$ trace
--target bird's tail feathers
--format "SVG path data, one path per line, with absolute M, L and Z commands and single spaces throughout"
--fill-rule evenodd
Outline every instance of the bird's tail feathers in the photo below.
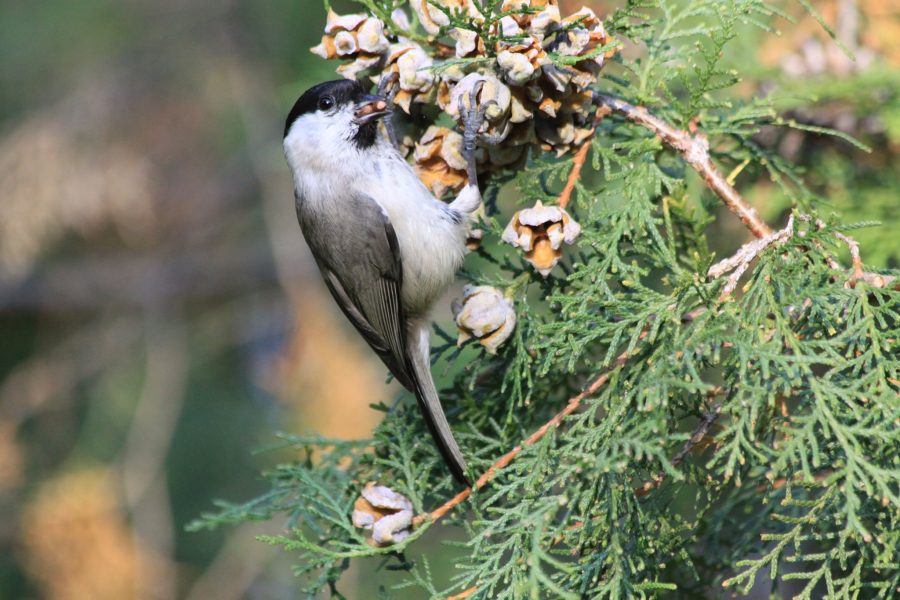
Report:
M 471 484 L 466 474 L 466 464 L 445 416 L 431 373 L 430 362 L 430 327 L 426 322 L 413 325 L 409 334 L 408 347 L 410 368 L 412 372 L 413 388 L 425 421 L 446 464 L 457 481 L 466 486 Z

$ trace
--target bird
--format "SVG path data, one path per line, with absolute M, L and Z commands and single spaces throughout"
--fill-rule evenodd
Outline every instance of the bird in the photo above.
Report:
M 469 106 L 462 113 L 468 183 L 449 204 L 434 197 L 399 151 L 386 131 L 378 128 L 381 120 L 389 121 L 391 108 L 388 96 L 370 94 L 354 79 L 322 82 L 301 94 L 286 118 L 283 142 L 285 156 L 293 177 L 296 212 L 300 228 L 329 291 L 348 320 L 396 378 L 415 395 L 423 417 L 447 468 L 459 484 L 469 485 L 466 462 L 450 428 L 432 377 L 430 357 L 431 309 L 452 282 L 464 259 L 469 223 L 482 201 L 478 186 L 474 150 L 485 107 Z

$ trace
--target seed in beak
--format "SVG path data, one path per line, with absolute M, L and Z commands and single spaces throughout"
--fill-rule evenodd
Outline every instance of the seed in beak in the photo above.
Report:
M 387 112 L 387 104 L 385 100 L 377 99 L 364 103 L 357 108 L 355 115 L 358 119 L 364 119 L 371 116 L 378 116 Z

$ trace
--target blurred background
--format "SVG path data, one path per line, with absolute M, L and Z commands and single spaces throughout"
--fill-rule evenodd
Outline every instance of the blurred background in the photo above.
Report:
M 316 0 L 43 0 L 6 0 L 0 4 L 0 512 L 0 599 L 78 600 L 296 598 L 289 558 L 254 540 L 255 535 L 279 530 L 278 523 L 191 534 L 183 529 L 217 498 L 246 499 L 263 489 L 257 473 L 285 455 L 253 453 L 274 441 L 276 432 L 314 432 L 342 438 L 366 437 L 377 422 L 369 403 L 389 401 L 397 391 L 327 298 L 295 223 L 290 177 L 280 152 L 284 116 L 301 91 L 333 75 L 334 66 L 307 52 L 319 39 L 326 12 Z M 897 267 L 900 250 L 897 233 L 900 185 L 900 2 L 896 0 L 832 0 L 815 3 L 857 60 L 848 60 L 808 17 L 775 38 L 747 32 L 731 65 L 746 75 L 739 92 L 747 96 L 776 90 L 795 100 L 784 107 L 790 117 L 804 123 L 832 127 L 860 137 L 874 149 L 869 155 L 838 139 L 773 129 L 760 132 L 759 141 L 804 166 L 811 188 L 829 199 L 822 213 L 838 212 L 845 221 L 877 219 L 885 225 L 857 232 L 867 264 Z M 768 178 L 747 173 L 737 183 L 775 226 L 790 202 Z M 735 219 L 723 218 L 710 229 L 710 238 L 734 247 L 745 233 Z M 589 5 L 602 17 L 615 5 L 595 1 Z M 352 571 L 345 592 L 353 599 L 353 581 L 366 571 Z M 353 10 L 352 5 L 335 3 L 338 12 Z M 582 3 L 563 3 L 569 13 Z

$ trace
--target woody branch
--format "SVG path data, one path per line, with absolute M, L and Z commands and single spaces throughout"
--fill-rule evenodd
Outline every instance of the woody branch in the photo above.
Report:
M 690 132 L 679 129 L 653 114 L 645 107 L 632 105 L 622 100 L 595 92 L 594 101 L 599 108 L 615 112 L 655 133 L 660 140 L 682 154 L 685 160 L 704 180 L 707 185 L 721 200 L 726 207 L 737 216 L 757 239 L 744 245 L 734 256 L 726 259 L 711 268 L 708 275 L 713 278 L 721 276 L 730 271 L 734 271 L 720 299 L 724 299 L 732 293 L 741 275 L 760 252 L 771 245 L 782 243 L 793 234 L 793 219 L 782 230 L 774 231 L 764 222 L 756 210 L 746 201 L 714 164 L 710 155 L 708 138 L 700 132 Z M 893 286 L 900 289 L 900 278 L 864 271 L 858 243 L 844 234 L 835 231 L 834 236 L 846 245 L 851 253 L 852 267 L 848 284 L 852 286 L 861 280 L 875 287 Z M 829 265 L 836 270 L 844 270 L 837 262 L 830 258 Z
M 719 197 L 729 210 L 736 214 L 756 238 L 763 238 L 772 233 L 771 228 L 762 220 L 757 211 L 744 200 L 739 193 L 726 179 L 712 161 L 709 151 L 709 142 L 702 133 L 691 133 L 677 128 L 650 113 L 645 107 L 634 106 L 622 100 L 601 94 L 595 94 L 594 99 L 598 106 L 605 107 L 654 132 L 663 142 L 682 153 L 689 165 L 701 175 L 710 189 Z

